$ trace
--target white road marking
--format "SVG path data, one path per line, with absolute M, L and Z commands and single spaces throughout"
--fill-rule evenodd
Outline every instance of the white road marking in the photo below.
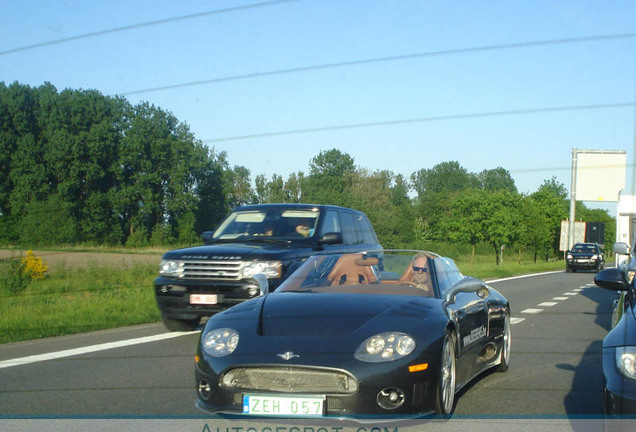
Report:
M 555 297 L 551 300 L 563 301 L 567 300 L 571 297 Z
M 575 296 L 578 294 L 574 292 L 565 292 L 567 293 L 563 293 L 563 295 L 568 296 Z
M 525 320 L 525 318 L 510 318 L 510 323 L 512 324 L 516 324 L 521 322 Z
M 550 271 L 552 272 L 537 273 L 518 276 L 506 278 L 497 279 L 493 280 L 484 280 L 487 284 L 500 282 L 525 278 L 539 276 L 553 274 L 559 273 L 563 273 L 563 271 Z
M 543 312 L 543 309 L 536 309 L 531 308 L 527 309 L 524 310 L 520 312 L 522 313 L 533 314 L 537 314 Z
M 117 348 L 146 343 L 154 342 L 178 337 L 199 332 L 197 330 L 192 332 L 174 332 L 139 338 L 101 344 L 60 351 L 56 352 L 30 356 L 19 358 L 0 361 L 0 369 L 30 364 L 45 361 L 86 354 Z
M 538 305 L 538 306 L 543 307 L 552 307 L 558 304 L 558 302 L 544 302 L 539 304 Z

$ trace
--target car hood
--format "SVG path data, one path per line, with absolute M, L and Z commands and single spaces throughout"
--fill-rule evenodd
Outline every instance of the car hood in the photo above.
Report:
M 217 259 L 220 257 L 234 257 L 237 259 L 244 258 L 266 258 L 269 256 L 274 256 L 278 257 L 282 252 L 290 253 L 295 252 L 300 254 L 304 251 L 311 250 L 310 245 L 301 245 L 297 243 L 292 244 L 285 242 L 251 242 L 249 243 L 220 243 L 174 250 L 165 253 L 162 259 L 187 259 L 202 260 Z
M 286 292 L 269 294 L 240 304 L 210 318 L 202 335 L 215 328 L 232 328 L 240 334 L 240 343 L 232 356 L 206 360 L 221 370 L 233 362 L 250 363 L 320 364 L 344 365 L 333 361 L 334 355 L 344 354 L 347 361 L 354 361 L 352 353 L 362 342 L 373 335 L 385 332 L 404 332 L 417 338 L 418 351 L 423 352 L 440 338 L 446 327 L 448 320 L 441 300 L 431 298 L 391 295 L 381 295 L 318 293 L 299 293 Z M 278 355 L 287 352 L 297 354 L 300 358 L 281 360 Z
M 358 332 L 365 327 L 377 327 L 379 331 L 396 331 L 400 328 L 386 328 L 386 322 L 420 321 L 427 318 L 436 309 L 440 307 L 440 300 L 402 296 L 319 293 L 321 294 L 293 293 L 273 293 L 264 299 L 260 317 L 260 335 L 265 336 L 273 336 L 303 338 L 340 338 L 349 336 Z

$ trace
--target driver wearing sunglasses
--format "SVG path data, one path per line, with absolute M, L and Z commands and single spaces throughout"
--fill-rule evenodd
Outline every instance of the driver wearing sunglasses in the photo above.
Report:
M 430 294 L 432 294 L 432 290 L 430 284 L 430 280 L 428 272 L 428 259 L 424 256 L 417 256 L 412 260 L 413 281 L 418 288 L 426 291 Z

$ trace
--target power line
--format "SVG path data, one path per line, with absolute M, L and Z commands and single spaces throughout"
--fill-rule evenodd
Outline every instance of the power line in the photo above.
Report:
M 292 2 L 298 0 L 276 0 L 272 1 L 217 10 L 202 12 L 186 15 L 163 19 L 141 23 L 83 34 L 55 40 L 48 41 L 26 46 L 0 51 L 0 55 L 5 55 L 52 45 L 64 43 L 76 40 L 98 36 L 112 33 L 125 31 L 150 26 L 159 25 L 182 20 L 186 20 L 211 15 L 234 12 L 246 9 L 276 5 L 282 3 Z
M 552 45 L 591 42 L 632 38 L 636 37 L 636 33 L 627 33 L 623 34 L 603 35 L 584 37 L 536 41 L 465 48 L 424 52 L 392 56 L 314 65 L 260 72 L 201 80 L 123 92 L 117 95 L 123 96 L 167 90 L 223 82 L 256 78 L 335 68 L 377 63 L 405 60 L 428 57 L 455 55 L 497 50 L 516 49 Z
M 417 118 L 374 122 L 349 124 L 301 129 L 270 132 L 249 135 L 233 136 L 212 139 L 202 140 L 203 143 L 210 143 L 250 139 L 320 132 L 382 126 L 403 125 L 405 124 L 467 119 L 531 114 L 585 110 L 634 107 L 636 103 L 630 102 L 628 103 L 600 104 L 592 105 L 564 106 L 529 109 L 475 113 L 442 116 L 424 117 Z

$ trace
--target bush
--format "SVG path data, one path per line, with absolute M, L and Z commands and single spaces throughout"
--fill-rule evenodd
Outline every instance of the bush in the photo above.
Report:
M 13 257 L 8 259 L 6 263 L 2 268 L 0 272 L 0 282 L 3 288 L 12 294 L 16 295 L 26 290 L 32 280 L 30 275 L 26 273 L 27 265 L 23 258 L 19 258 Z
M 33 250 L 28 250 L 26 257 L 22 258 L 22 262 L 25 267 L 23 271 L 28 276 L 33 280 L 40 280 L 44 278 L 48 269 L 47 263 L 43 261 L 41 257 L 34 255 Z

